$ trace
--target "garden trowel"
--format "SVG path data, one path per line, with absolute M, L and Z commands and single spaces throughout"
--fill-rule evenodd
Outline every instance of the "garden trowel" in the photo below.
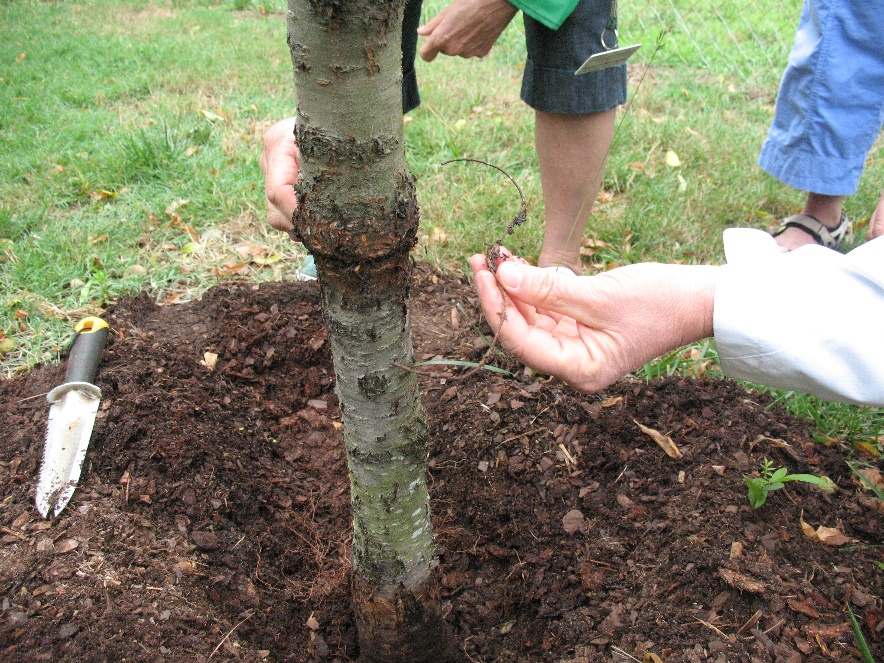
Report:
M 79 479 L 101 397 L 101 390 L 93 384 L 108 331 L 108 324 L 98 317 L 87 317 L 76 324 L 75 329 L 77 333 L 71 345 L 64 383 L 51 390 L 46 397 L 50 405 L 47 434 L 44 446 L 43 460 L 35 498 L 37 509 L 44 518 L 58 515 L 70 500 Z

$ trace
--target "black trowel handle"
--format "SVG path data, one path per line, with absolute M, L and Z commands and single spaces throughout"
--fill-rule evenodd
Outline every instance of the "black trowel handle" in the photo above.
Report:
M 102 319 L 97 317 L 87 317 L 78 322 L 74 329 L 78 333 L 71 344 L 65 378 L 65 382 L 84 382 L 92 384 L 96 376 L 101 355 L 109 330 L 108 324 Z

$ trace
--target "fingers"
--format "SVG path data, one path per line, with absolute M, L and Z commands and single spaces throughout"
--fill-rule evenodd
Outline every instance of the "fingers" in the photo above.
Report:
M 418 27 L 417 31 L 419 36 L 427 38 L 421 45 L 418 51 L 419 56 L 426 62 L 432 62 L 441 51 L 443 47 L 442 39 L 437 35 L 433 34 L 436 29 L 442 21 L 443 14 L 438 14 L 424 25 Z
M 575 324 L 572 320 L 561 324 L 546 316 L 537 314 L 534 309 L 502 294 L 495 277 L 488 268 L 484 255 L 473 255 L 469 261 L 474 274 L 474 284 L 478 293 L 483 312 L 491 327 L 497 332 L 500 345 L 528 365 L 542 372 L 566 377 L 577 366 L 581 343 L 577 337 Z
M 264 139 L 264 146 L 259 163 L 265 179 L 265 195 L 268 223 L 277 230 L 288 231 L 293 228 L 291 219 L 297 205 L 294 185 L 299 181 L 300 157 L 294 138 L 295 118 L 288 118 L 272 126 L 266 133 Z
M 419 55 L 424 61 L 429 62 L 433 61 L 440 52 L 442 47 L 441 40 L 433 36 L 433 33 L 440 23 L 442 19 L 442 14 L 438 14 L 424 25 L 418 27 L 417 32 L 420 37 L 428 37 L 423 43 L 418 51 Z
M 440 52 L 442 47 L 431 35 L 420 47 L 418 53 L 421 58 L 426 62 L 432 62 Z
M 428 62 L 432 61 L 439 53 L 466 58 L 483 57 L 488 54 L 501 33 L 509 23 L 518 10 L 506 0 L 454 0 L 426 24 L 418 28 L 418 34 L 426 39 L 418 51 L 421 58 Z
M 503 297 L 499 289 L 495 278 L 487 266 L 484 255 L 478 254 L 470 257 L 470 265 L 474 275 L 474 282 L 484 314 L 490 325 L 495 330 L 500 326 L 501 314 L 504 310 L 504 304 Z
M 580 290 L 574 286 L 578 283 L 584 286 L 584 282 L 573 277 L 556 274 L 552 271 L 510 261 L 501 264 L 498 269 L 497 276 L 499 282 L 513 299 L 548 314 L 552 318 L 557 319 L 563 316 L 580 320 L 585 313 Z

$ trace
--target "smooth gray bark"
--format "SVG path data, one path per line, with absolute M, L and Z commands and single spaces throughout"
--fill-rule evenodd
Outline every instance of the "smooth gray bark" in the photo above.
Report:
M 463 660 L 440 616 L 432 587 L 432 570 L 436 563 L 425 471 L 427 428 L 416 375 L 395 366 L 413 364 L 408 302 L 412 267 L 409 252 L 416 242 L 418 215 L 414 186 L 405 161 L 401 107 L 401 19 L 404 0 L 289 0 L 289 36 L 298 102 L 296 137 L 302 158 L 297 210 L 293 219 L 296 235 L 315 257 L 342 411 L 351 482 L 354 535 L 354 604 L 363 661 L 450 661 Z

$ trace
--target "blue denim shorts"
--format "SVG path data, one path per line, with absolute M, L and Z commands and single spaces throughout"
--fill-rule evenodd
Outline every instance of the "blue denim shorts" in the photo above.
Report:
M 761 168 L 787 185 L 799 190 L 834 196 L 851 195 L 856 191 L 866 158 L 884 123 L 884 20 L 881 15 L 881 3 L 877 0 L 805 0 L 795 39 L 777 97 L 775 117 L 758 159 Z
M 524 16 L 527 56 L 520 97 L 533 109 L 558 114 L 582 114 L 606 111 L 626 102 L 626 64 L 578 76 L 573 74 L 589 56 L 605 50 L 601 42 L 601 35 L 610 16 L 611 0 L 580 0 L 573 13 L 558 30 L 552 30 L 528 16 Z M 403 22 L 402 50 L 403 54 L 403 111 L 407 112 L 419 105 L 420 99 L 414 65 L 417 41 L 416 27 L 420 24 L 421 0 L 407 0 Z

